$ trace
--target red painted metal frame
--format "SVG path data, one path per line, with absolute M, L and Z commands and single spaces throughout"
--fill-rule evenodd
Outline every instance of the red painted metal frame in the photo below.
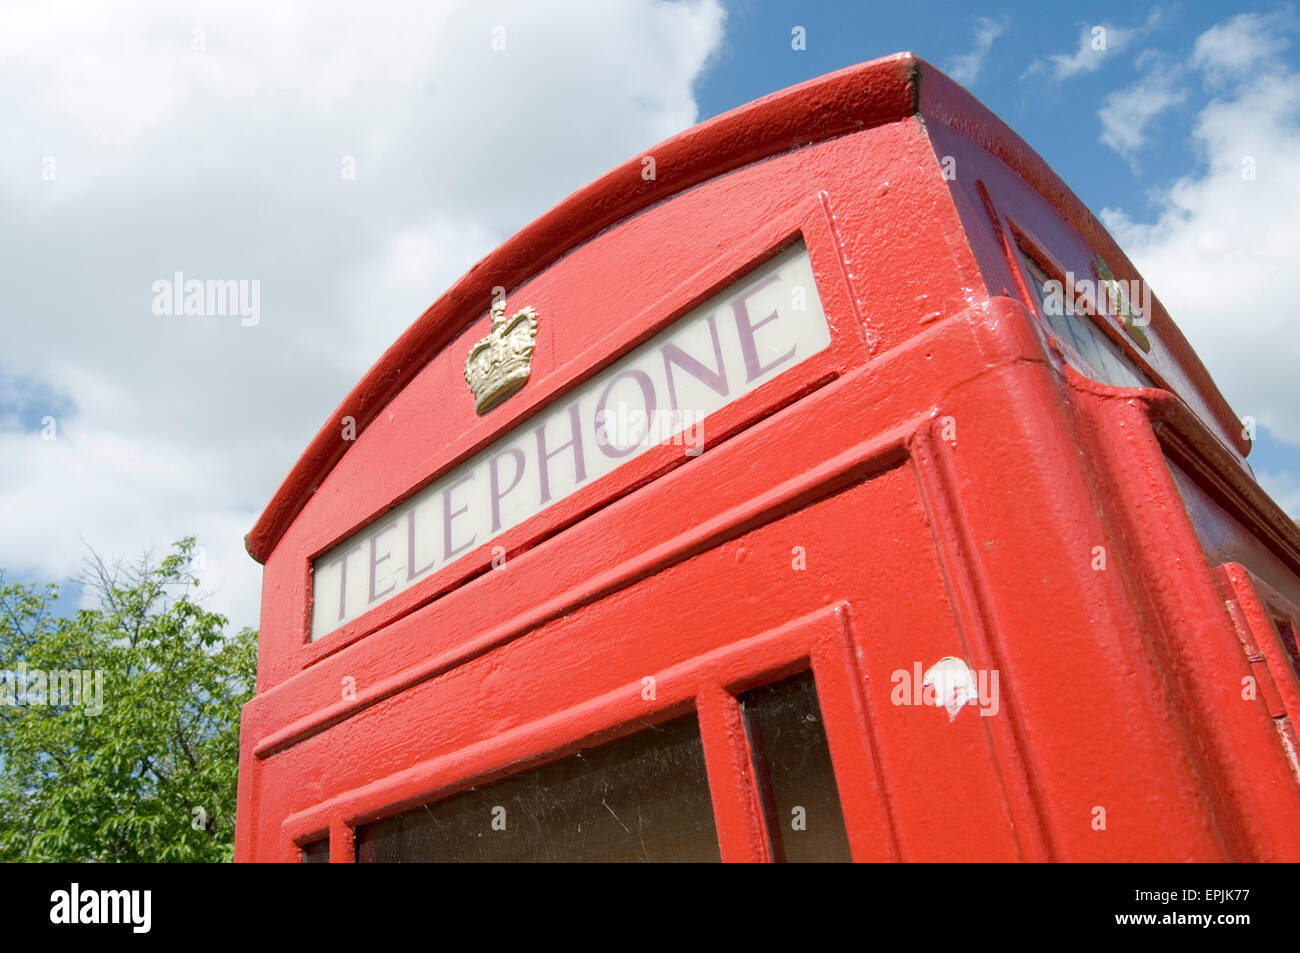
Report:
M 1300 627 L 1300 608 L 1240 564 L 1226 562 L 1215 571 L 1219 586 L 1257 684 L 1259 701 L 1274 721 L 1279 734 L 1285 739 L 1293 773 L 1300 775 L 1294 722 L 1300 715 L 1300 687 L 1293 673 L 1293 665 L 1274 620 L 1285 619 L 1294 631 Z
M 848 606 L 837 604 L 771 631 L 753 636 L 653 675 L 666 688 L 651 705 L 644 704 L 641 678 L 560 715 L 558 719 L 529 725 L 527 730 L 495 736 L 474 748 L 414 765 L 407 771 L 335 796 L 283 821 L 284 836 L 294 845 L 309 843 L 328 831 L 342 833 L 350 845 L 355 827 L 407 806 L 444 796 L 526 766 L 532 761 L 562 756 L 568 749 L 547 750 L 550 739 L 561 735 L 583 740 L 582 748 L 695 709 L 699 720 L 724 861 L 767 861 L 767 836 L 764 832 L 736 695 L 747 688 L 810 667 L 816 680 L 837 773 L 873 783 L 872 753 L 862 746 L 867 734 L 857 687 L 859 680 L 848 635 Z M 879 814 L 848 810 L 845 819 L 854 854 L 866 860 L 894 850 L 891 844 L 876 837 L 881 828 Z
M 1098 253 L 1121 279 L 1137 273 L 1099 224 L 1030 149 L 953 82 L 906 53 L 781 92 L 654 147 L 659 180 L 644 182 L 638 157 L 564 202 L 485 259 L 420 318 L 352 392 L 301 459 L 248 538 L 250 553 L 266 563 L 258 693 L 243 714 L 237 859 L 294 861 L 302 845 L 329 835 L 331 861 L 353 861 L 356 826 L 694 709 L 698 716 L 723 859 L 765 861 L 768 850 L 737 693 L 808 665 L 816 681 L 852 853 L 856 860 L 1300 860 L 1300 796 L 1291 726 L 1300 688 L 1267 613 L 1300 602 L 1300 533 L 1243 468 L 1244 440 L 1234 416 L 1157 300 L 1150 330 L 1164 365 L 1108 332 L 1166 390 L 1100 385 L 1061 363 L 1013 247 L 1017 230 L 1060 268 L 1087 276 Z M 492 541 L 508 550 L 506 569 L 492 570 L 486 545 L 323 639 L 308 642 L 310 561 L 801 236 L 832 328 L 832 346 L 710 418 L 702 456 L 661 446 Z M 493 285 L 542 314 L 531 383 L 497 410 L 479 418 L 459 372 L 466 348 L 482 331 Z M 909 707 L 894 696 L 894 677 L 950 655 L 1001 678 L 997 713 Z M 1193 480 L 1247 546 L 1240 566 L 1210 544 L 1178 480 Z M 339 439 L 341 417 L 357 419 L 358 440 Z M 1260 682 L 1259 698 L 1242 698 L 1243 677 Z M 945 157 L 956 159 L 956 179 L 940 174 Z M 659 687 L 650 701 L 640 692 L 646 675 Z M 794 547 L 806 553 L 806 570 L 791 567 Z
M 306 544 L 308 552 L 302 562 L 302 622 L 302 665 L 309 665 L 405 615 L 472 578 L 489 571 L 497 546 L 510 558 L 686 460 L 681 447 L 664 444 L 586 486 L 529 521 L 486 542 L 419 583 L 313 643 L 308 643 L 311 614 L 311 561 L 481 450 L 503 431 L 523 426 L 529 418 L 761 263 L 800 239 L 806 244 L 824 306 L 833 314 L 831 347 L 711 416 L 703 436 L 706 449 L 832 378 L 860 359 L 864 349 L 859 314 L 849 295 L 831 231 L 826 195 L 812 195 L 789 212 L 758 224 L 750 236 L 722 251 L 698 272 L 638 312 L 614 322 L 606 336 L 583 351 L 582 359 L 554 372 L 550 379 L 470 428 L 448 448 L 446 464 L 388 498 L 376 512 L 347 512 L 348 523 L 326 523 Z M 526 282 L 517 293 L 531 301 L 532 285 Z
M 1095 416 L 1089 449 L 1111 466 L 1100 468 L 1116 501 L 1109 514 L 1118 525 L 1113 532 L 1134 540 L 1121 567 L 1140 618 L 1153 704 L 1161 707 L 1174 730 L 1171 742 L 1178 745 L 1196 778 L 1201 809 L 1218 845 L 1218 856 L 1234 860 L 1295 860 L 1300 853 L 1300 788 L 1269 721 L 1241 693 L 1242 679 L 1251 673 L 1210 566 L 1168 468 L 1167 459 L 1200 460 L 1200 467 L 1216 472 L 1226 484 L 1235 483 L 1245 499 L 1248 493 L 1262 516 L 1275 517 L 1278 508 L 1240 470 L 1227 464 L 1221 445 L 1187 409 L 1164 391 L 1109 388 L 1076 379 L 1076 386 L 1093 398 L 1079 403 Z M 1265 520 L 1258 517 L 1256 531 L 1261 533 Z
M 1135 277 L 1138 273 L 1101 225 L 1029 146 L 963 89 L 911 53 L 901 53 L 783 90 L 697 126 L 653 148 L 658 164 L 673 173 L 645 181 L 639 155 L 577 192 L 495 250 L 434 304 L 393 345 L 329 418 L 259 519 L 246 541 L 251 556 L 264 563 L 286 530 L 348 447 L 338 439 L 337 421 L 350 415 L 363 430 L 404 386 L 410 366 L 421 367 L 460 333 L 466 323 L 483 312 L 482 291 L 499 283 L 510 289 L 610 226 L 681 191 L 774 154 L 919 115 L 968 138 L 1032 186 L 1102 254 L 1120 279 Z M 1186 363 L 1198 388 L 1217 397 L 1218 411 L 1236 423 L 1205 370 L 1159 303 L 1152 321 L 1172 331 L 1179 358 Z

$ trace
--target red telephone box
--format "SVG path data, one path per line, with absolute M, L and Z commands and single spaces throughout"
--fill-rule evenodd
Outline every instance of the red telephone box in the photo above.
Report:
M 237 842 L 238 860 L 1300 860 L 1300 794 L 1296 750 L 1300 533 L 1251 477 L 1244 429 L 1162 307 L 1097 220 L 1025 143 L 951 79 L 904 53 L 787 89 L 679 134 L 622 165 L 544 214 L 483 260 L 420 317 L 351 392 L 301 457 L 246 541 L 265 569 L 257 697 L 244 709 Z

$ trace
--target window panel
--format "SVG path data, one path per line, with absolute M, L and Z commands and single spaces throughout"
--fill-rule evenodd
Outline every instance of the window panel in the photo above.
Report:
M 1114 341 L 1098 327 L 1089 315 L 1070 313 L 1069 289 L 1058 281 L 1055 290 L 1048 285 L 1054 279 L 1022 249 L 1021 257 L 1032 279 L 1032 285 L 1039 300 L 1039 311 L 1064 345 L 1069 363 L 1086 376 L 1101 382 L 1118 386 L 1146 387 L 1153 386 L 1147 375 L 1137 369 Z
M 740 697 L 773 859 L 779 862 L 851 861 L 851 856 L 829 750 L 812 672 L 806 671 L 797 676 L 751 690 Z
M 471 789 L 358 829 L 357 856 L 361 862 L 445 861 L 470 862 L 526 861 L 541 862 L 721 861 L 697 718 L 692 714 L 481 787 Z
M 301 863 L 328 863 L 330 859 L 330 842 L 327 837 L 302 846 L 301 851 Z

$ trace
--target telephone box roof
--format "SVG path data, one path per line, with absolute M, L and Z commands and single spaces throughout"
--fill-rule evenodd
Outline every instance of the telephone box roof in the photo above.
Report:
M 837 71 L 763 97 L 691 128 L 630 159 L 561 201 L 483 258 L 415 320 L 350 391 L 294 465 L 245 539 L 248 553 L 262 564 L 350 445 L 339 438 L 338 420 L 351 416 L 358 435 L 435 355 L 483 314 L 484 289 L 499 285 L 514 289 L 602 231 L 649 206 L 743 166 L 832 139 L 913 117 L 945 126 L 983 148 L 1022 177 L 1118 271 L 1137 272 L 1103 226 L 1032 148 L 965 89 L 916 55 L 904 52 Z M 1194 352 L 1157 302 L 1150 319 L 1175 360 L 1244 456 L 1250 448 L 1233 413 Z M 642 174 L 642 154 L 653 154 L 659 168 L 672 168 L 673 175 L 646 179 Z

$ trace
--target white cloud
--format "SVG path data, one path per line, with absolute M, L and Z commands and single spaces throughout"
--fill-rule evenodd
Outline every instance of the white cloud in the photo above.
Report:
M 993 19 L 982 16 L 976 18 L 976 26 L 973 39 L 974 45 L 970 52 L 952 57 L 947 63 L 945 68 L 952 78 L 963 85 L 970 86 L 976 81 L 984 61 L 994 42 L 1005 30 L 1007 26 L 1006 18 Z
M 1147 51 L 1138 61 L 1147 66 L 1147 71 L 1132 85 L 1114 91 L 1107 96 L 1098 114 L 1102 124 L 1101 141 L 1134 163 L 1136 154 L 1147 142 L 1149 128 L 1153 120 L 1166 110 L 1187 100 L 1187 92 L 1182 83 L 1182 69 L 1165 62 L 1164 58 Z
M 1257 470 L 1256 476 L 1259 483 L 1270 495 L 1283 511 L 1295 519 L 1300 519 L 1300 481 L 1294 473 L 1262 470 Z
M 1261 66 L 1276 65 L 1276 57 L 1288 46 L 1288 39 L 1284 34 L 1293 28 L 1290 16 L 1280 13 L 1265 15 L 1248 13 L 1239 15 L 1206 31 L 1196 40 L 1192 60 L 1193 65 L 1204 72 L 1208 81 L 1217 84 L 1244 77 Z
M 1134 27 L 1119 26 L 1112 23 L 1087 24 L 1081 27 L 1076 47 L 1072 53 L 1052 54 L 1033 60 L 1023 75 L 1046 74 L 1057 82 L 1079 75 L 1095 72 L 1114 55 L 1157 28 L 1163 20 L 1164 12 L 1161 7 L 1152 10 L 1144 22 Z
M 1160 209 L 1152 222 L 1138 223 L 1120 209 L 1105 209 L 1100 216 L 1162 300 L 1239 416 L 1251 416 L 1283 440 L 1300 445 L 1300 338 L 1295 329 L 1295 274 L 1300 245 L 1300 178 L 1296 174 L 1296 157 L 1300 155 L 1300 77 L 1274 56 L 1235 72 L 1236 79 L 1200 110 L 1193 134 L 1205 166 L 1154 196 Z M 1208 83 L 1223 83 L 1235 55 L 1223 52 L 1250 47 L 1253 27 L 1249 19 L 1237 17 L 1202 35 L 1198 50 L 1214 50 L 1195 61 Z
M 261 570 L 243 553 L 242 538 L 295 459 L 353 383 L 411 321 L 485 252 L 559 200 L 615 164 L 698 120 L 692 84 L 721 40 L 722 12 L 715 0 L 665 4 L 649 0 L 473 3 L 205 2 L 181 5 L 34 0 L 0 6 L 0 241 L 7 276 L 0 306 L 0 526 L 0 566 L 56 579 L 78 573 L 85 539 L 105 555 L 128 557 L 194 532 L 206 548 L 214 607 L 241 624 L 255 624 Z M 152 283 L 180 271 L 193 278 L 260 280 L 261 322 L 241 328 L 238 317 L 161 318 L 152 313 Z M 39 402 L 60 398 L 58 441 L 16 429 L 19 416 L 3 398 L 14 380 L 38 382 Z M 490 48 L 497 27 L 504 27 L 505 51 Z M 355 160 L 355 181 L 340 175 L 347 156 Z

